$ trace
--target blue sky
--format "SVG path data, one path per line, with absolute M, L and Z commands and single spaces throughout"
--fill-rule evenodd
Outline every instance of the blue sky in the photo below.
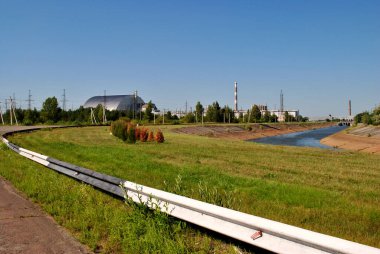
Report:
M 270 108 L 279 107 L 279 96 L 281 88 L 284 93 L 285 109 L 299 109 L 303 116 L 325 116 L 329 114 L 343 116 L 347 114 L 348 98 L 352 99 L 353 113 L 372 109 L 380 100 L 380 1 L 361 0 L 269 1 L 129 1 L 36 1 L 0 0 L 0 102 L 14 93 L 23 107 L 27 106 L 28 89 L 32 91 L 33 106 L 40 108 L 45 97 L 54 96 L 60 99 L 65 88 L 68 101 L 67 106 L 76 108 L 91 96 L 102 95 L 104 90 L 109 94 L 131 94 L 135 89 L 144 100 L 152 100 L 161 109 L 184 109 L 186 100 L 191 107 L 199 100 L 206 106 L 216 100 L 221 104 L 233 106 L 233 82 L 237 79 L 239 87 L 239 107 L 247 108 L 252 104 L 267 104 Z

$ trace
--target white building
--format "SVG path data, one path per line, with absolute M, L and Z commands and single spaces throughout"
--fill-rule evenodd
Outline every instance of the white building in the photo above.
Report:
M 288 110 L 284 111 L 276 110 L 267 110 L 269 111 L 271 115 L 276 115 L 278 119 L 279 122 L 284 122 L 285 120 L 285 114 L 287 111 L 289 115 L 292 116 L 297 119 L 299 115 L 299 110 Z M 265 111 L 261 113 L 264 114 L 265 114 Z

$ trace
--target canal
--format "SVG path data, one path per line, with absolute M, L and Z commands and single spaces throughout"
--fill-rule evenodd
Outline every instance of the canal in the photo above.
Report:
M 329 149 L 334 149 L 331 147 L 320 143 L 320 140 L 324 138 L 340 131 L 344 130 L 348 126 L 334 126 L 312 130 L 305 131 L 286 134 L 277 136 L 267 137 L 251 140 L 250 141 L 259 143 L 275 145 L 292 146 L 311 147 L 315 147 Z

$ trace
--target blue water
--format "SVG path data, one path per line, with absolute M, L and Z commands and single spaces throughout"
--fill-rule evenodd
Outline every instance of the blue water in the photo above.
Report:
M 298 132 L 287 134 L 277 136 L 267 137 L 253 140 L 249 140 L 254 142 L 275 145 L 295 146 L 308 147 L 315 147 L 328 149 L 332 149 L 332 147 L 325 145 L 320 143 L 320 140 L 337 132 L 344 130 L 347 126 L 332 126 L 334 127 L 329 127 L 313 130 Z

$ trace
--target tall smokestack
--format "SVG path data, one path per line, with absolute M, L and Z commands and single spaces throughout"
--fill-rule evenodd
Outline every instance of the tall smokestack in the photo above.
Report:
M 351 116 L 351 112 L 352 114 L 351 109 L 351 101 L 349 98 L 349 109 L 348 107 L 349 112 L 349 116 Z
M 238 109 L 238 104 L 237 89 L 237 81 L 235 81 L 234 84 L 234 109 L 237 113 Z
M 284 110 L 283 94 L 282 90 L 281 89 L 280 98 L 280 111 L 283 112 Z

